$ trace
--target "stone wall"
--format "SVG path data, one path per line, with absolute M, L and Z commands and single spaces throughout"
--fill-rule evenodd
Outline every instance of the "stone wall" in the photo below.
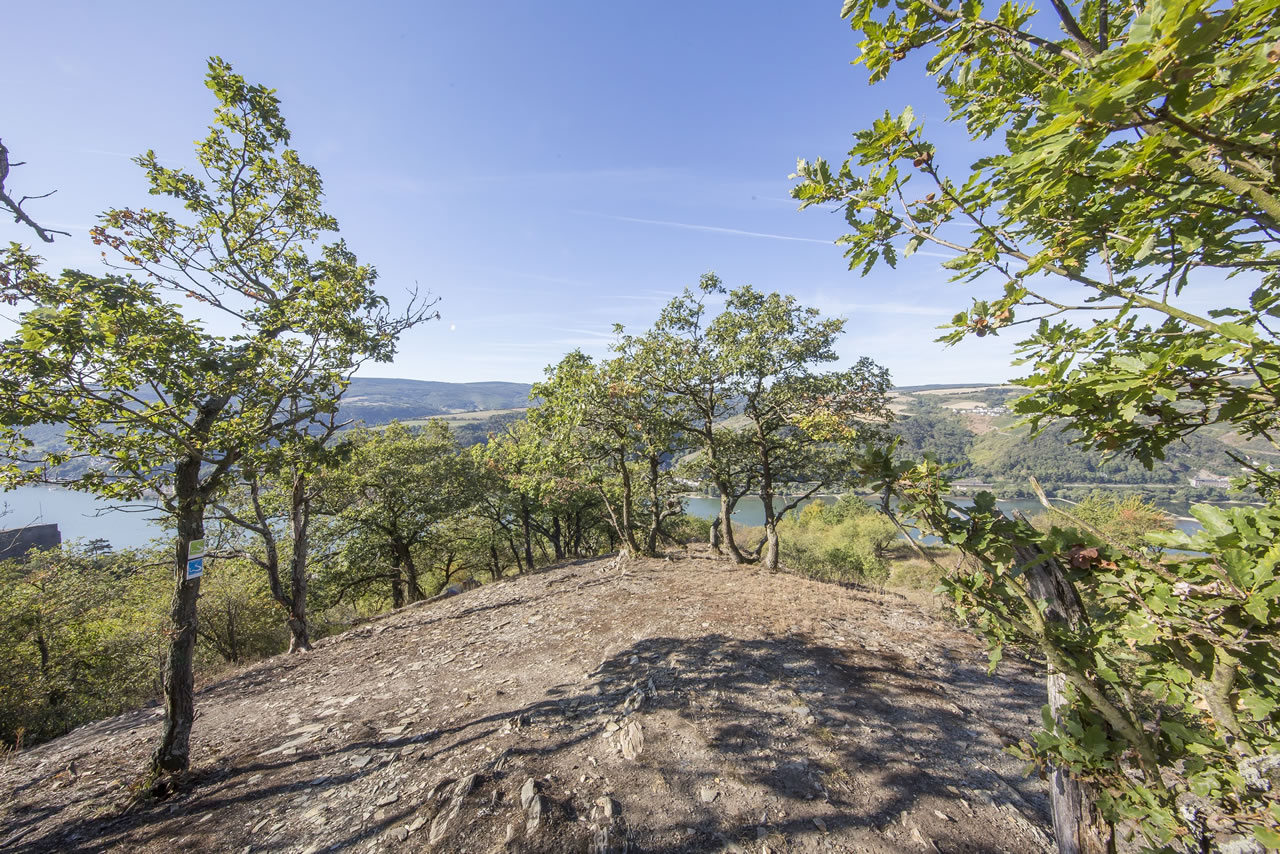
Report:
M 61 544 L 62 538 L 57 524 L 41 524 L 0 531 L 0 560 L 21 558 L 34 548 L 44 549 L 55 548 Z

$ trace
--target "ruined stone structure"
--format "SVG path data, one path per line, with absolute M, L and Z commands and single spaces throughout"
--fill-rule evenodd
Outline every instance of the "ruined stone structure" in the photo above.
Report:
M 37 548 L 42 549 L 56 548 L 61 544 L 62 538 L 57 524 L 41 524 L 0 531 L 0 560 L 22 558 L 30 551 Z

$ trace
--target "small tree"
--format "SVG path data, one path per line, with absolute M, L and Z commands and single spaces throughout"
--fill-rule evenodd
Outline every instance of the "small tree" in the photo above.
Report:
M 640 382 L 665 398 L 680 431 L 696 450 L 683 461 L 686 472 L 715 484 L 721 499 L 720 515 L 710 528 L 711 544 L 719 554 L 722 540 L 737 563 L 746 561 L 735 541 L 730 520 L 738 501 L 755 488 L 747 449 L 739 439 L 737 432 L 724 427 L 725 420 L 735 413 L 736 397 L 715 343 L 708 336 L 707 298 L 725 293 L 721 281 L 713 272 L 701 276 L 697 292 L 689 288 L 668 303 L 662 310 L 653 327 L 640 337 L 622 336 L 618 344 L 622 352 L 639 354 Z
M 1131 454 L 1149 465 L 1177 441 L 1212 423 L 1274 443 L 1280 423 L 1280 342 L 1273 327 L 1280 305 L 1280 105 L 1276 84 L 1280 31 L 1273 3 L 1053 1 L 1051 12 L 1007 4 L 989 12 L 978 2 L 847 0 L 843 10 L 861 36 L 862 59 L 874 82 L 911 54 L 922 51 L 955 120 L 989 152 L 962 178 L 907 108 L 860 131 L 843 167 L 799 161 L 796 196 L 805 205 L 835 203 L 847 213 L 849 264 L 867 269 L 928 244 L 956 255 L 945 264 L 963 281 L 997 280 L 1003 290 L 956 315 L 944 341 L 1031 324 L 1020 348 L 1031 370 L 1016 408 L 1040 428 L 1064 418 L 1094 449 Z M 1280 849 L 1280 592 L 1273 545 L 1280 523 L 1279 482 L 1271 468 L 1237 454 L 1242 480 L 1268 498 L 1262 508 L 1194 508 L 1204 533 L 1159 535 L 1159 543 L 1202 553 L 1182 559 L 1156 559 L 1115 540 L 1102 550 L 1072 548 L 1072 541 L 1002 516 L 986 493 L 967 511 L 942 500 L 947 485 L 935 465 L 869 460 L 872 475 L 903 495 L 908 509 L 976 558 L 979 570 L 948 580 L 964 612 L 974 615 L 994 646 L 1018 638 L 1036 645 L 1049 661 L 1052 711 L 1027 754 L 1054 768 L 1055 827 L 1062 851 L 1110 851 L 1116 822 L 1133 822 L 1152 844 L 1207 849 L 1243 834 L 1254 844 Z M 1205 313 L 1188 304 L 1193 289 L 1238 275 L 1254 286 L 1249 296 Z
M 890 419 L 886 396 L 891 386 L 888 372 L 865 356 L 844 372 L 814 373 L 813 365 L 837 360 L 833 342 L 844 326 L 844 319 L 823 319 L 817 310 L 800 306 L 794 297 L 773 293 L 765 295 L 748 286 L 731 291 L 724 311 L 713 320 L 708 335 L 724 368 L 728 388 L 741 402 L 743 427 L 738 429 L 739 439 L 750 451 L 750 468 L 764 512 L 763 564 L 777 570 L 779 558 L 778 519 L 804 501 L 846 479 L 851 467 L 847 450 Z M 786 495 L 781 507 L 775 506 L 775 499 Z
M 577 350 L 547 370 L 548 380 L 535 385 L 531 394 L 544 402 L 529 414 L 530 420 L 553 442 L 571 451 L 571 462 L 581 477 L 594 485 L 606 508 L 618 538 L 632 554 L 656 554 L 662 520 L 673 513 L 666 499 L 672 488 L 664 462 L 678 446 L 677 426 L 662 395 L 644 384 L 636 364 L 627 354 L 598 364 Z M 637 538 L 642 503 L 649 518 L 645 538 Z M 616 479 L 616 499 L 608 485 Z
M 485 443 L 473 446 L 470 452 L 481 478 L 481 496 L 477 511 L 492 530 L 522 540 L 522 550 L 512 548 L 513 556 L 519 565 L 532 569 L 534 564 L 533 548 L 536 540 L 550 544 L 554 560 L 560 560 L 571 554 L 578 557 L 587 542 L 587 530 L 594 526 L 600 500 L 590 483 L 577 477 L 573 444 L 558 441 L 540 412 L 533 421 L 521 420 L 510 423 L 501 432 L 491 433 Z
M 215 505 L 219 519 L 241 530 L 255 542 L 252 546 L 233 534 L 227 546 L 232 554 L 245 558 L 265 572 L 271 597 L 283 611 L 290 636 L 288 650 L 291 654 L 312 649 L 307 612 L 312 530 L 325 482 L 320 476 L 326 466 L 336 466 L 348 449 L 347 443 L 334 441 L 342 426 L 333 412 L 312 420 L 282 439 L 256 466 L 243 466 L 238 488 L 230 498 Z M 287 575 L 281 573 L 281 548 L 287 548 Z
M 338 515 L 337 525 L 344 530 L 348 554 L 361 559 L 348 561 L 347 577 L 330 579 L 331 586 L 352 590 L 376 586 L 386 590 L 394 608 L 424 599 L 422 551 L 437 544 L 451 518 L 467 512 L 476 500 L 476 478 L 468 457 L 460 453 L 444 421 L 434 420 L 415 430 L 395 422 L 383 429 L 364 429 L 352 437 L 352 452 L 346 462 L 324 477 L 325 500 Z
M 793 296 L 763 294 L 748 285 L 728 292 L 724 310 L 708 322 L 704 300 L 707 296 L 726 294 L 718 278 L 708 273 L 700 282 L 701 297 L 688 290 L 666 306 L 653 329 L 639 337 L 622 336 L 617 348 L 636 377 L 634 385 L 647 389 L 662 413 L 668 436 L 689 436 L 698 452 L 691 466 L 713 480 L 721 495 L 720 530 L 733 557 L 741 563 L 747 559 L 735 541 L 729 519 L 740 497 L 753 491 L 763 503 L 765 538 L 760 545 L 765 566 L 776 570 L 779 558 L 777 523 L 783 514 L 819 492 L 844 479 L 850 469 L 847 452 L 855 435 L 887 420 L 888 372 L 865 357 L 845 372 L 814 373 L 814 365 L 837 360 L 833 342 L 843 330 L 844 320 L 821 318 L 818 310 L 801 306 Z M 782 507 L 775 506 L 775 499 L 786 494 Z
M 196 148 L 204 176 L 164 166 L 152 151 L 138 158 L 154 194 L 181 203 L 185 218 L 149 209 L 108 211 L 91 235 L 120 274 L 101 277 L 68 270 L 56 279 L 40 272 L 37 260 L 13 245 L 5 255 L 4 300 L 24 307 L 17 334 L 0 355 L 0 400 L 7 415 L 0 438 L 22 465 L 6 469 L 7 482 L 61 481 L 58 465 L 80 456 L 99 463 L 66 485 L 123 500 L 156 493 L 176 528 L 172 640 L 165 669 L 166 712 L 163 737 L 153 759 L 156 771 L 175 772 L 187 769 L 193 712 L 193 657 L 200 578 L 188 568 L 190 544 L 203 539 L 206 509 L 231 485 L 238 467 L 251 467 L 313 416 L 330 411 L 354 367 L 367 359 L 389 360 L 398 334 L 428 316 L 423 306 L 394 318 L 376 289 L 374 268 L 360 264 L 341 241 L 325 245 L 313 256 L 306 250 L 338 225 L 321 207 L 321 180 L 288 146 L 289 136 L 273 91 L 248 84 L 223 61 L 212 59 L 207 80 L 218 101 L 210 134 Z M 65 423 L 68 452 L 23 455 L 32 446 L 21 428 L 38 423 Z

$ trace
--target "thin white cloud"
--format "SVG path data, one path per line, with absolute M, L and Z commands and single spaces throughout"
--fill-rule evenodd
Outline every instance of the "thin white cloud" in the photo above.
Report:
M 954 310 L 937 307 L 916 305 L 901 303 L 878 303 L 858 304 L 846 305 L 845 311 L 890 314 L 929 316 L 942 316 L 949 317 L 955 314 Z
M 571 328 L 553 328 L 553 331 L 569 333 L 576 335 L 590 336 L 602 339 L 611 340 L 616 337 L 612 331 L 606 332 L 602 332 L 591 330 Z
M 896 302 L 867 303 L 845 302 L 838 300 L 827 300 L 820 297 L 815 301 L 817 306 L 824 314 L 849 315 L 860 313 L 887 314 L 921 316 L 950 317 L 955 314 L 955 309 L 945 307 Z
M 685 229 L 690 230 L 787 241 L 816 243 L 829 246 L 834 245 L 834 240 L 828 240 L 750 231 L 724 227 L 639 218 L 582 210 L 578 210 L 573 213 L 621 221 Z

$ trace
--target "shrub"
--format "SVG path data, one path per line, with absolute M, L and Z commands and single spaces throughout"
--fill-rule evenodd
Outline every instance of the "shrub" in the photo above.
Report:
M 888 575 L 886 552 L 899 535 L 892 522 L 875 511 L 859 495 L 847 494 L 834 504 L 813 502 L 779 524 L 783 563 L 803 574 L 823 580 L 882 583 Z

